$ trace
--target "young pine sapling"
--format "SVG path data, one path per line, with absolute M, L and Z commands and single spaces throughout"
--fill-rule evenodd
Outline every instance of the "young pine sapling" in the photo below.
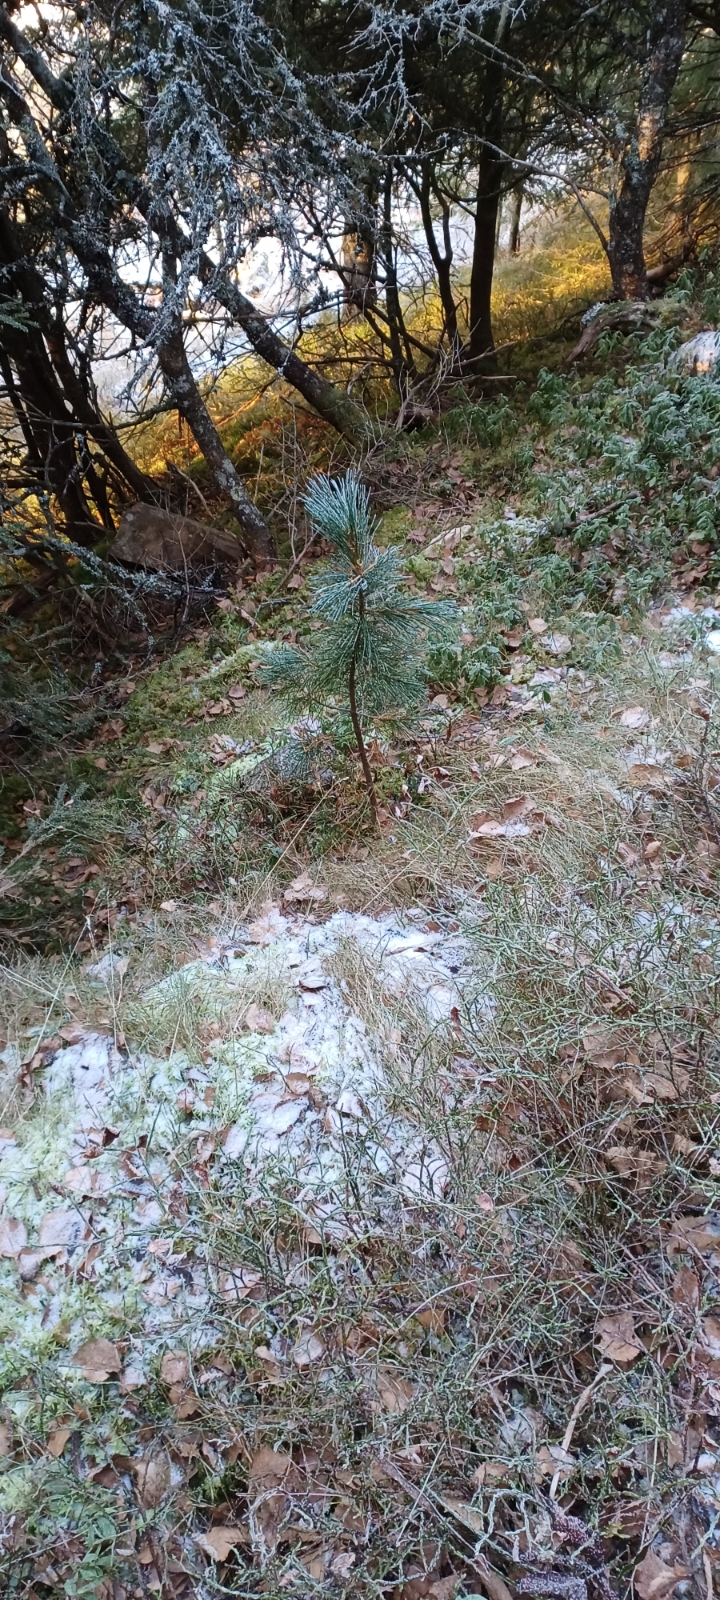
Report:
M 294 709 L 321 714 L 346 709 L 349 714 L 365 781 L 373 820 L 377 823 L 377 803 L 374 780 L 365 742 L 365 730 L 372 719 L 385 712 L 407 713 L 422 703 L 427 687 L 427 658 L 430 647 L 456 628 L 457 608 L 449 601 L 430 601 L 410 594 L 397 550 L 380 548 L 374 543 L 379 521 L 371 513 L 367 489 L 353 471 L 336 481 L 320 475 L 313 481 L 303 503 L 318 533 L 332 545 L 332 556 L 322 566 L 313 580 L 311 610 L 316 626 L 304 648 L 278 647 L 263 672 L 263 681 L 278 688 Z

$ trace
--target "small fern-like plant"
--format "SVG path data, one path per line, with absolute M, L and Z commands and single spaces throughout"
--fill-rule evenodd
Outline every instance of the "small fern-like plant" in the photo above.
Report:
M 380 549 L 375 542 L 379 520 L 371 514 L 368 492 L 356 473 L 335 480 L 319 475 L 312 483 L 303 503 L 316 530 L 332 545 L 332 557 L 321 566 L 312 584 L 311 614 L 320 624 L 304 648 L 278 647 L 261 675 L 266 685 L 277 687 L 294 709 L 319 714 L 348 709 L 374 823 L 378 820 L 374 780 L 363 733 L 372 717 L 393 711 L 401 715 L 415 709 L 424 699 L 428 680 L 426 666 L 429 649 L 443 637 L 456 631 L 457 611 L 452 602 L 426 600 L 411 593 L 396 549 Z

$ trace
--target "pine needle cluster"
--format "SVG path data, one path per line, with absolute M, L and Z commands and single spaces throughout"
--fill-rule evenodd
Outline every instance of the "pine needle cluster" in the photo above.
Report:
M 374 820 L 378 817 L 375 789 L 363 733 L 371 720 L 384 712 L 409 713 L 423 701 L 427 688 L 427 658 L 430 647 L 457 630 L 458 613 L 452 601 L 431 601 L 411 594 L 396 548 L 381 548 L 375 543 L 379 521 L 371 512 L 368 490 L 354 471 L 339 479 L 317 476 L 303 501 L 316 531 L 332 545 L 332 556 L 324 562 L 312 582 L 311 614 L 320 623 L 303 649 L 280 645 L 265 669 L 262 681 L 279 689 L 293 709 L 322 714 L 345 709 L 349 713 Z

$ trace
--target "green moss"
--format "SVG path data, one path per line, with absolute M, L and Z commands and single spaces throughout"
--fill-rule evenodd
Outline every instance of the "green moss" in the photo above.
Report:
M 381 547 L 402 543 L 413 526 L 413 515 L 410 509 L 403 507 L 395 507 L 385 512 L 381 517 L 376 539 L 377 544 Z

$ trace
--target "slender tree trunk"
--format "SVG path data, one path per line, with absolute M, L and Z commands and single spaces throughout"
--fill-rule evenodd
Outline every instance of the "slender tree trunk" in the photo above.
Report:
M 170 396 L 186 422 L 207 463 L 219 494 L 237 518 L 250 555 L 262 565 L 275 558 L 274 544 L 268 528 L 225 449 L 200 393 L 185 351 L 182 333 L 170 324 L 170 331 L 159 336 L 156 315 L 139 300 L 132 289 L 120 279 L 104 246 L 73 221 L 70 226 L 70 236 L 74 250 L 86 273 L 94 295 L 137 337 L 153 347 Z
M 480 148 L 472 262 L 471 266 L 469 335 L 464 357 L 470 376 L 480 375 L 483 368 L 492 369 L 495 365 L 491 304 L 499 207 L 506 164 L 497 152 L 503 141 L 503 109 L 504 69 L 499 56 L 488 55 L 485 62 L 480 111 L 480 131 L 482 142 Z M 489 13 L 489 26 L 493 26 L 497 44 L 505 26 L 502 14 Z
M 277 334 L 270 323 L 241 291 L 232 277 L 225 272 L 203 250 L 200 254 L 197 269 L 199 278 L 216 300 L 242 329 L 256 353 L 310 404 L 335 430 L 355 444 L 362 445 L 372 439 L 372 427 L 360 407 L 345 393 L 307 365 Z M 14 23 L 4 6 L 0 5 L 0 36 L 21 59 L 52 104 L 64 114 L 72 109 L 75 88 L 70 77 L 55 78 L 41 54 Z M 96 145 L 109 179 L 114 175 L 122 187 L 123 197 L 135 205 L 146 219 L 154 199 L 144 184 L 130 173 L 126 155 L 108 132 L 96 121 L 90 121 L 88 136 Z M 179 256 L 189 244 L 176 229 L 175 249 Z
M 138 500 L 153 504 L 160 501 L 160 490 L 154 480 L 142 472 L 125 450 L 114 428 L 101 417 L 93 401 L 87 393 L 70 360 L 65 341 L 64 331 L 58 322 L 50 320 L 44 330 L 49 355 L 75 417 L 98 446 L 121 480 Z
M 518 255 L 520 251 L 520 228 L 521 216 L 524 193 L 524 186 L 521 180 L 516 186 L 512 193 L 510 220 L 509 248 L 512 255 Z
M 451 272 L 453 257 L 449 223 L 449 209 L 445 200 L 438 192 L 433 180 L 429 162 L 424 162 L 420 185 L 415 191 L 419 200 L 425 237 L 436 274 L 445 327 L 451 351 L 451 368 L 456 367 L 460 345 L 457 315 L 457 309 L 452 289 Z M 431 210 L 431 190 L 441 203 L 444 250 L 440 251 L 435 232 Z
M 206 461 L 215 482 L 225 501 L 230 504 L 242 529 L 252 556 L 259 564 L 266 564 L 275 558 L 274 544 L 265 520 L 255 506 L 226 450 L 198 389 L 187 358 L 180 329 L 156 346 L 159 362 L 172 396 L 189 427 Z
M 385 278 L 385 302 L 393 377 L 401 402 L 406 400 L 409 388 L 416 374 L 414 363 L 403 348 L 402 335 L 405 331 L 398 287 L 392 228 L 392 199 L 393 169 L 389 162 L 384 179 L 382 223 L 380 234 L 380 245 Z
M 357 446 L 368 443 L 372 434 L 370 422 L 361 409 L 347 394 L 306 364 L 279 336 L 268 321 L 245 296 L 234 282 L 219 271 L 209 257 L 202 255 L 199 266 L 199 276 L 216 300 L 242 329 L 256 353 L 286 382 L 298 391 L 313 409 L 339 433 Z
M 81 546 L 92 547 L 103 534 L 103 526 L 94 519 L 82 482 L 83 473 L 78 458 L 75 426 L 59 387 L 40 334 L 37 330 L 16 331 L 6 326 L 1 332 L 6 356 L 13 362 L 22 403 L 21 411 L 15 407 L 27 444 L 29 435 L 33 445 L 28 452 L 31 465 L 41 485 L 57 498 L 70 537 Z
M 660 163 L 668 109 L 683 55 L 686 26 L 686 0 L 664 0 L 653 12 L 648 33 L 638 106 L 631 140 L 622 157 L 619 186 L 610 206 L 608 254 L 615 295 L 621 299 L 647 299 L 649 291 L 643 243 L 646 212 Z
M 348 692 L 350 715 L 367 791 L 373 823 L 376 827 L 378 824 L 378 814 L 377 801 L 374 781 L 364 741 L 361 723 L 358 711 L 356 693 L 356 658 L 354 654 L 351 662 L 348 687 Z

